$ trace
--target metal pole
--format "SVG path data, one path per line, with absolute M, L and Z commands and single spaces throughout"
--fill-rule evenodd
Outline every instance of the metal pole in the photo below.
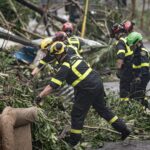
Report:
M 87 18 L 87 14 L 88 10 L 89 0 L 86 0 L 85 6 L 84 15 L 82 26 L 81 37 L 83 38 L 85 34 L 86 22 Z

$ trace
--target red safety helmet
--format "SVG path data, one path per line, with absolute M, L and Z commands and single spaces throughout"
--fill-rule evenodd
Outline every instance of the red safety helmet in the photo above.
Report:
M 131 32 L 133 30 L 133 26 L 136 25 L 131 21 L 125 21 L 123 24 L 124 30 L 127 32 Z
M 67 34 L 65 32 L 61 31 L 57 32 L 56 32 L 54 36 L 53 41 L 62 41 L 62 42 L 66 40 L 67 38 Z
M 68 22 L 67 22 L 63 24 L 62 31 L 63 31 L 68 35 L 72 34 L 73 30 L 73 26 L 72 23 Z
M 115 34 L 117 34 L 121 32 L 124 32 L 124 27 L 120 24 L 114 24 L 111 29 L 110 33 L 110 37 L 113 38 L 115 37 Z

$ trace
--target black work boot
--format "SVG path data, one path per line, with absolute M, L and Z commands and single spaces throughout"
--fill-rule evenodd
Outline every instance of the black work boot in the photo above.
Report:
M 125 140 L 129 135 L 131 132 L 127 127 L 123 120 L 119 119 L 115 121 L 112 125 L 114 128 L 115 129 L 119 132 L 121 133 L 121 140 Z
M 128 128 L 123 132 L 121 134 L 121 140 L 125 140 L 130 134 L 131 132 Z

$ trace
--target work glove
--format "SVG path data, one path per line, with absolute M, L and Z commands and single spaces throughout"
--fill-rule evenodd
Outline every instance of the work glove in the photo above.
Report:
M 116 75 L 119 79 L 121 76 L 121 70 L 119 68 L 116 73 Z
M 38 105 L 42 105 L 42 98 L 39 96 L 37 96 L 34 100 L 34 104 Z
M 140 77 L 136 77 L 134 80 L 135 85 L 136 84 L 140 84 L 141 82 L 141 78 Z

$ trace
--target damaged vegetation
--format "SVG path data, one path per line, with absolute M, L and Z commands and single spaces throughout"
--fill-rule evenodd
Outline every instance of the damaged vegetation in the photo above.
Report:
M 16 59 L 12 57 L 12 52 L 19 48 L 18 47 L 14 47 L 8 50 L 2 44 L 0 55 L 0 112 L 7 106 L 11 106 L 17 108 L 24 108 L 33 106 L 33 100 L 37 94 L 49 82 L 49 75 L 46 69 L 41 73 L 41 76 L 31 77 L 31 69 L 29 65 L 16 61 Z M 56 92 L 50 96 L 46 97 L 44 105 L 39 110 L 39 118 L 37 122 L 32 125 L 33 150 L 66 150 L 71 148 L 62 140 L 59 137 L 64 135 L 70 124 L 70 115 L 71 107 L 73 102 L 62 96 L 58 96 Z M 42 22 L 43 13 L 36 3 L 36 1 L 31 2 L 23 0 L 2 0 L 0 7 L 0 26 L 12 32 L 19 37 L 24 39 L 27 43 L 31 40 L 43 37 L 50 34 L 47 27 L 48 25 L 52 28 L 54 32 L 60 30 L 60 26 L 65 20 L 50 12 L 48 12 L 48 20 L 49 24 L 46 24 L 44 30 L 43 35 L 39 33 L 36 29 L 38 26 L 32 31 L 27 28 L 29 19 L 33 17 Z M 113 46 L 109 46 L 111 42 L 107 36 L 109 33 L 108 27 L 116 20 L 120 20 L 125 15 L 117 13 L 120 10 L 112 10 L 108 6 L 102 7 L 104 6 L 95 1 L 95 6 L 97 3 L 97 9 L 104 7 L 101 12 L 95 11 L 100 14 L 93 14 L 89 12 L 89 17 L 87 21 L 87 27 L 86 38 L 97 41 L 106 47 L 91 49 L 92 50 L 84 55 L 95 68 L 99 70 L 107 65 L 114 68 L 114 60 L 115 56 L 111 50 Z M 144 112 L 143 108 L 138 102 L 132 101 L 128 104 L 128 103 L 123 104 L 119 102 L 117 94 L 108 90 L 107 103 L 118 116 L 123 118 L 133 131 L 131 139 L 150 140 L 150 116 Z M 93 109 L 91 109 L 86 119 L 83 134 L 82 144 L 76 149 L 85 149 L 89 147 L 95 148 L 99 148 L 103 146 L 104 142 L 114 141 L 118 141 L 119 139 L 118 133 L 111 128 L 108 123 L 97 115 Z M 78 36 L 81 31 L 82 18 L 78 23 L 75 23 L 76 33 Z M 76 5 L 83 16 L 83 9 L 81 5 L 75 1 L 71 0 L 71 3 Z M 53 11 L 63 6 L 59 4 Z M 9 39 L 8 31 L 5 39 Z M 3 33 L 0 31 L 0 37 L 3 37 Z M 28 2 L 31 7 L 26 7 Z M 91 28 L 93 31 L 91 34 Z M 33 3 L 35 7 L 31 4 Z
M 41 90 L 48 81 L 48 77 L 44 76 L 44 73 L 40 79 L 34 78 L 32 81 L 31 79 L 29 66 L 22 64 L 16 62 L 11 56 L 8 51 L 5 51 L 0 53 L 1 60 L 0 61 L 1 74 L 0 75 L 0 108 L 1 112 L 6 106 L 11 106 L 17 108 L 24 108 L 33 106 L 33 100 L 37 93 L 37 92 Z M 45 97 L 45 102 L 43 107 L 39 109 L 39 121 L 32 125 L 33 148 L 34 150 L 43 149 L 43 150 L 56 149 L 61 149 L 67 150 L 67 144 L 61 140 L 59 140 L 59 136 L 61 135 L 62 131 L 70 125 L 70 113 L 72 102 L 61 97 L 57 97 L 54 92 L 54 94 L 46 98 Z M 146 140 L 150 139 L 150 128 L 149 124 L 150 120 L 150 116 L 144 113 L 142 106 L 138 103 L 134 101 L 125 104 L 121 104 L 114 93 L 109 92 L 107 99 L 107 103 L 120 117 L 124 118 L 128 125 L 132 128 L 134 132 L 131 139 L 135 139 Z M 91 109 L 86 119 L 84 128 L 83 137 L 83 143 L 79 146 L 83 149 L 88 147 L 97 148 L 102 147 L 104 143 L 103 142 L 115 141 L 119 141 L 119 136 L 117 132 L 112 129 L 107 122 L 98 116 L 93 109 Z

